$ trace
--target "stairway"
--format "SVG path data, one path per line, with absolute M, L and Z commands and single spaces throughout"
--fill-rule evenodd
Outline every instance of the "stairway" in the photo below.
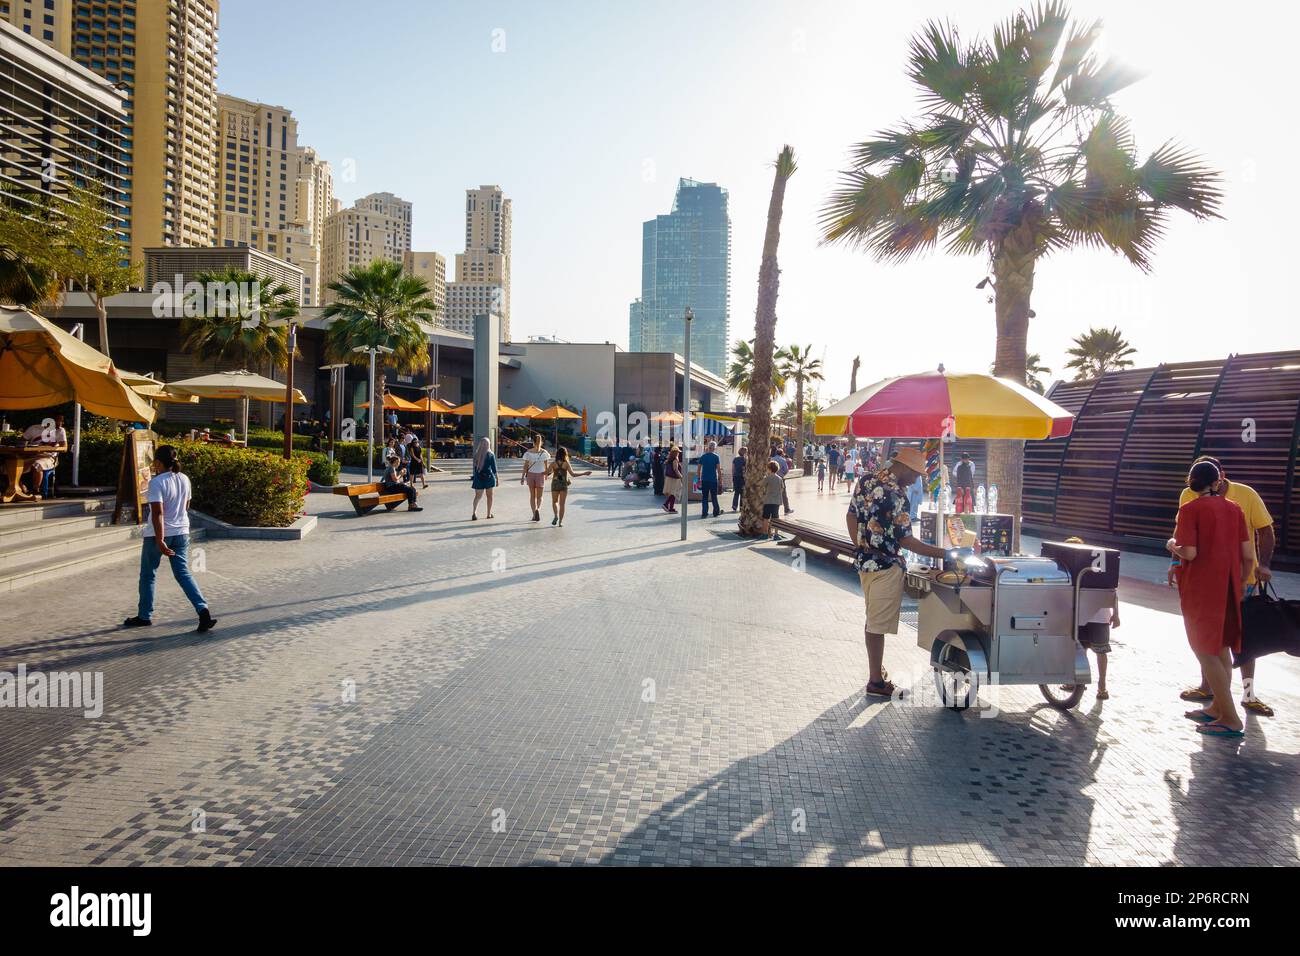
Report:
M 0 595 L 33 583 L 81 573 L 134 558 L 138 559 L 142 526 L 111 524 L 114 496 L 51 499 L 45 502 L 0 507 Z

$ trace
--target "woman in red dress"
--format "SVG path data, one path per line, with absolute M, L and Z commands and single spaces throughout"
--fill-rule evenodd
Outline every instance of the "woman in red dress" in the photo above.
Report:
M 1179 594 L 1187 637 L 1211 685 L 1213 700 L 1202 710 L 1187 712 L 1186 717 L 1201 724 L 1197 729 L 1205 735 L 1241 738 L 1245 728 L 1232 699 L 1231 686 L 1232 659 L 1229 650 L 1241 651 L 1241 608 L 1243 581 L 1254 561 L 1254 547 L 1241 507 L 1217 494 L 1222 479 L 1216 464 L 1202 461 L 1193 466 L 1187 480 L 1188 487 L 1200 496 L 1179 509 L 1175 534 L 1167 543 L 1169 551 L 1180 559 Z

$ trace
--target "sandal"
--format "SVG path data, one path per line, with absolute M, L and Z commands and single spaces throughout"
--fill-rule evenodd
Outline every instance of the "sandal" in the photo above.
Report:
M 1258 700 L 1242 701 L 1242 707 L 1247 710 L 1260 716 L 1269 717 L 1274 717 L 1276 712 L 1268 705 Z
M 1209 736 L 1231 738 L 1237 739 L 1245 737 L 1244 730 L 1236 730 L 1220 723 L 1214 722 L 1215 723 L 1203 724 L 1197 728 L 1198 732 L 1204 735 Z
M 865 692 L 866 696 L 871 697 L 890 699 L 894 698 L 897 691 L 896 686 L 891 682 L 883 679 L 880 683 L 870 682 L 866 685 Z M 900 697 L 904 695 L 899 694 Z
M 1213 694 L 1198 687 L 1185 690 L 1180 693 L 1180 699 L 1190 702 L 1207 702 L 1213 700 Z
M 1111 699 L 1108 691 L 1102 690 L 1104 691 L 1099 691 L 1096 695 L 1096 700 L 1103 701 Z
M 1186 711 L 1183 717 L 1198 723 L 1211 723 L 1216 722 L 1217 718 L 1203 710 Z

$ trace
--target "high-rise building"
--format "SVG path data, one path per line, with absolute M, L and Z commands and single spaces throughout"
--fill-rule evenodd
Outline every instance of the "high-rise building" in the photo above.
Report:
M 127 117 L 121 93 L 102 77 L 71 60 L 31 34 L 0 21 L 0 116 L 0 184 L 12 202 L 33 204 L 38 196 L 78 201 L 81 189 L 99 187 L 109 208 L 117 211 L 120 226 L 125 224 L 122 201 L 127 182 L 122 133 Z
M 437 324 L 445 325 L 447 296 L 446 263 L 445 257 L 436 252 L 414 252 L 408 251 L 405 256 L 404 265 L 405 271 L 426 281 L 432 291 L 432 297 L 438 308 L 436 318 Z
M 69 0 L 63 8 L 71 18 L 66 54 L 122 89 L 129 114 L 124 136 L 129 162 L 129 180 L 123 196 L 132 261 L 143 261 L 143 249 L 165 245 L 211 246 L 217 238 L 217 45 L 219 0 Z M 53 1 L 54 36 L 59 37 L 59 0 Z M 8 0 L 10 20 L 19 11 L 20 0 Z M 41 0 L 42 18 L 49 12 Z
M 456 255 L 455 281 L 448 284 L 447 325 L 454 330 L 472 332 L 474 315 L 490 309 L 500 315 L 502 340 L 510 340 L 510 289 L 512 204 L 499 186 L 486 185 L 466 191 L 465 252 Z M 467 309 L 480 309 L 476 314 Z
M 5 19 L 21 32 L 45 43 L 66 56 L 71 50 L 72 0 L 0 0 L 0 18 Z
M 310 307 L 319 304 L 324 217 L 332 202 L 332 176 L 328 164 L 320 160 L 312 149 L 298 146 L 296 119 L 284 108 L 222 94 L 218 97 L 220 114 L 219 164 L 221 168 L 221 190 L 218 205 L 218 244 L 225 247 L 247 245 L 299 266 L 303 272 L 302 302 Z
M 322 249 L 321 281 L 322 285 L 321 304 L 328 304 L 332 299 L 327 285 L 352 268 L 367 265 L 380 258 L 404 264 L 411 240 L 411 204 L 389 193 L 379 193 L 360 198 L 352 208 L 337 208 L 325 221 Z
M 671 213 L 644 222 L 640 335 L 629 342 L 632 351 L 684 353 L 684 311 L 689 306 L 693 311 L 691 362 L 720 375 L 725 374 L 729 333 L 730 223 L 727 191 L 716 184 L 680 179 Z
M 629 305 L 629 351 L 634 352 L 643 351 L 641 346 L 642 338 L 642 327 L 644 319 L 644 307 L 641 299 L 637 298 Z

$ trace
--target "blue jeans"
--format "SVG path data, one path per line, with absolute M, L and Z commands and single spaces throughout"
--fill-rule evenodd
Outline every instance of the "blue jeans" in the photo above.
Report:
M 163 556 L 155 537 L 144 538 L 140 568 L 138 616 L 144 620 L 151 620 L 154 602 L 156 572 Z M 176 552 L 169 560 L 173 574 L 180 587 L 197 611 L 205 609 L 207 605 L 189 569 L 188 562 L 189 535 L 172 535 L 164 539 L 167 546 Z
M 702 503 L 702 515 L 706 517 L 709 513 L 710 502 L 712 502 L 713 512 L 716 514 L 720 512 L 718 496 L 718 484 L 715 482 L 701 482 L 700 486 Z

